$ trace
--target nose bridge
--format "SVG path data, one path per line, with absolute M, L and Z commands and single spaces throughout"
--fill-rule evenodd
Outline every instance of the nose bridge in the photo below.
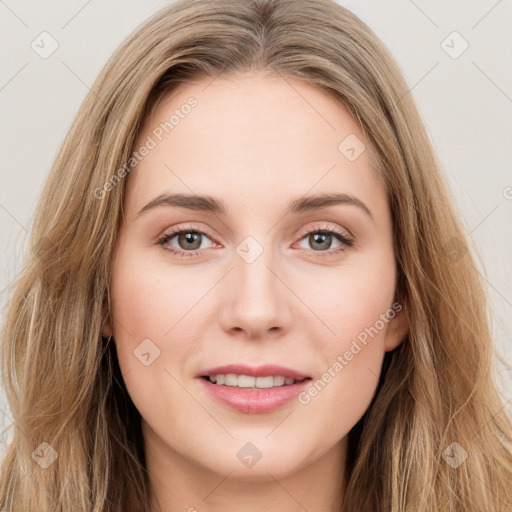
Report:
M 275 258 L 270 247 L 250 236 L 245 238 L 236 248 L 233 261 L 233 268 L 229 276 L 229 298 L 224 305 L 224 315 L 225 329 L 242 329 L 252 336 L 257 336 L 272 328 L 284 328 L 288 320 L 286 298 L 286 288 L 276 275 L 275 264 Z M 267 243 L 271 237 L 266 237 Z

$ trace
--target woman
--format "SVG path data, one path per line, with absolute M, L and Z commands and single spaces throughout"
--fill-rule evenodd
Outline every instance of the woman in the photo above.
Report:
M 278 1 L 186 0 L 167 7 L 143 25 L 114 53 L 84 102 L 56 160 L 39 205 L 32 234 L 33 253 L 14 291 L 2 342 L 4 383 L 17 428 L 2 467 L 0 506 L 8 510 L 167 511 L 183 510 L 438 511 L 502 511 L 511 509 L 512 454 L 509 447 L 511 426 L 493 378 L 493 351 L 485 299 L 475 264 L 420 117 L 397 65 L 378 39 L 356 16 L 330 0 L 282 0 Z

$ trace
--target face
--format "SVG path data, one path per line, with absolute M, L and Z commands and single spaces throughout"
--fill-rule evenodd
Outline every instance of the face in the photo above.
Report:
M 182 86 L 162 100 L 142 128 L 136 147 L 140 161 L 127 177 L 124 221 L 119 233 L 111 285 L 112 312 L 104 331 L 113 333 L 126 388 L 141 414 L 146 449 L 150 456 L 206 472 L 252 479 L 265 478 L 270 472 L 276 479 L 312 466 L 329 456 L 342 460 L 347 435 L 367 409 L 376 389 L 385 351 L 394 349 L 404 337 L 408 323 L 394 300 L 396 278 L 391 219 L 385 188 L 374 170 L 375 160 L 362 132 L 345 107 L 319 88 L 294 80 L 249 73 L 238 79 L 210 79 Z M 222 373 L 231 375 L 214 383 L 203 376 Z M 217 370 L 226 364 L 239 367 Z

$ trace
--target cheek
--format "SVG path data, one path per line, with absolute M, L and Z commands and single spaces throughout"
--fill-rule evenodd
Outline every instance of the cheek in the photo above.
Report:
M 389 295 L 383 297 L 370 288 L 358 288 L 360 296 L 340 299 L 335 307 L 331 309 L 326 319 L 335 333 L 316 338 L 315 352 L 322 361 L 323 371 L 299 397 L 299 402 L 305 406 L 306 421 L 311 421 L 310 427 L 311 431 L 318 427 L 318 418 L 324 418 L 324 434 L 329 443 L 333 443 L 348 433 L 360 419 L 369 407 L 378 385 L 384 354 L 384 339 L 388 324 L 380 318 L 390 308 Z
M 112 314 L 114 321 L 114 328 L 118 333 L 118 338 L 124 338 L 128 332 L 131 338 L 150 337 L 157 339 L 162 339 L 197 300 L 198 295 L 201 291 L 201 285 L 185 273 L 162 264 L 157 258 L 138 257 L 136 250 L 131 251 L 127 248 L 119 258 L 113 274 L 111 283 L 112 305 Z
M 366 333 L 371 330 L 375 337 L 383 338 L 388 322 L 383 323 L 382 316 L 391 308 L 394 292 L 393 282 L 383 277 L 377 281 L 357 279 L 355 275 L 345 279 L 343 284 L 339 289 L 337 297 L 330 309 L 330 315 L 337 338 L 344 345 L 354 339 L 360 339 L 364 341 Z M 378 330 L 379 334 L 375 333 L 374 328 Z
M 193 342 L 200 328 L 199 322 L 203 304 L 197 307 L 201 297 L 205 296 L 214 283 L 212 278 L 204 273 L 194 272 L 191 266 L 186 268 L 168 265 L 160 255 L 148 255 L 127 243 L 119 254 L 111 281 L 111 293 L 113 328 L 120 368 L 126 381 L 127 387 L 132 386 L 134 401 L 144 390 L 136 388 L 138 379 L 146 384 L 145 391 L 161 387 L 162 370 L 169 369 L 181 380 L 182 369 L 186 367 L 186 362 L 197 349 Z M 167 374 L 163 374 L 163 381 L 169 381 Z
M 137 256 L 137 252 L 126 245 L 119 254 L 113 273 L 111 281 L 111 306 L 113 325 L 113 330 L 119 362 L 123 375 L 129 375 L 133 379 L 142 372 L 147 379 L 161 363 L 161 357 L 162 341 L 166 332 L 172 327 L 172 317 L 169 312 L 173 310 L 174 305 L 172 301 L 177 292 L 170 287 L 164 288 L 161 278 L 155 270 L 155 266 Z M 146 367 L 143 362 L 151 362 L 151 366 Z
M 348 349 L 348 344 L 360 335 L 364 338 L 364 333 L 376 324 L 381 340 L 386 330 L 387 322 L 382 324 L 381 315 L 385 314 L 392 305 L 395 289 L 395 281 L 394 260 L 391 253 L 385 252 L 380 258 L 376 256 L 366 258 L 362 258 L 353 264 L 348 264 L 328 273 L 317 273 L 313 279 L 309 275 L 301 277 L 303 294 L 311 308 L 322 321 L 329 332 L 321 338 L 317 337 L 312 339 L 322 340 L 326 347 L 338 350 Z M 314 281 L 315 287 L 311 286 Z
M 353 425 L 364 412 L 369 404 L 378 384 L 384 353 L 384 342 L 389 326 L 389 321 L 395 316 L 392 307 L 395 285 L 394 260 L 391 253 L 383 253 L 381 258 L 372 257 L 365 266 L 360 259 L 357 266 L 340 268 L 335 277 L 331 274 L 322 287 L 322 279 L 315 281 L 318 286 L 313 293 L 310 288 L 308 305 L 315 311 L 326 327 L 321 336 L 311 331 L 309 338 L 315 342 L 314 350 L 322 360 L 324 372 L 303 397 L 303 404 L 316 401 L 315 407 L 341 407 L 346 413 L 344 420 Z
M 165 397 L 172 396 L 180 397 L 184 394 L 178 382 L 183 382 L 179 370 L 192 349 L 185 333 L 180 330 L 188 325 L 185 321 L 179 322 L 197 299 L 197 290 L 176 271 L 171 272 L 162 265 L 132 248 L 127 244 L 118 257 L 111 281 L 111 293 L 113 328 L 119 364 L 128 393 L 142 416 L 150 418 L 158 411 L 165 410 L 170 406 Z

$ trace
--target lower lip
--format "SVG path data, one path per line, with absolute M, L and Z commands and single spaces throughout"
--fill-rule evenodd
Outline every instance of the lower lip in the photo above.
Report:
M 207 391 L 215 398 L 221 402 L 241 412 L 254 414 L 271 412 L 289 402 L 306 388 L 312 379 L 306 379 L 291 385 L 285 385 L 278 387 L 262 389 L 231 387 L 212 383 L 207 379 L 200 378 Z

